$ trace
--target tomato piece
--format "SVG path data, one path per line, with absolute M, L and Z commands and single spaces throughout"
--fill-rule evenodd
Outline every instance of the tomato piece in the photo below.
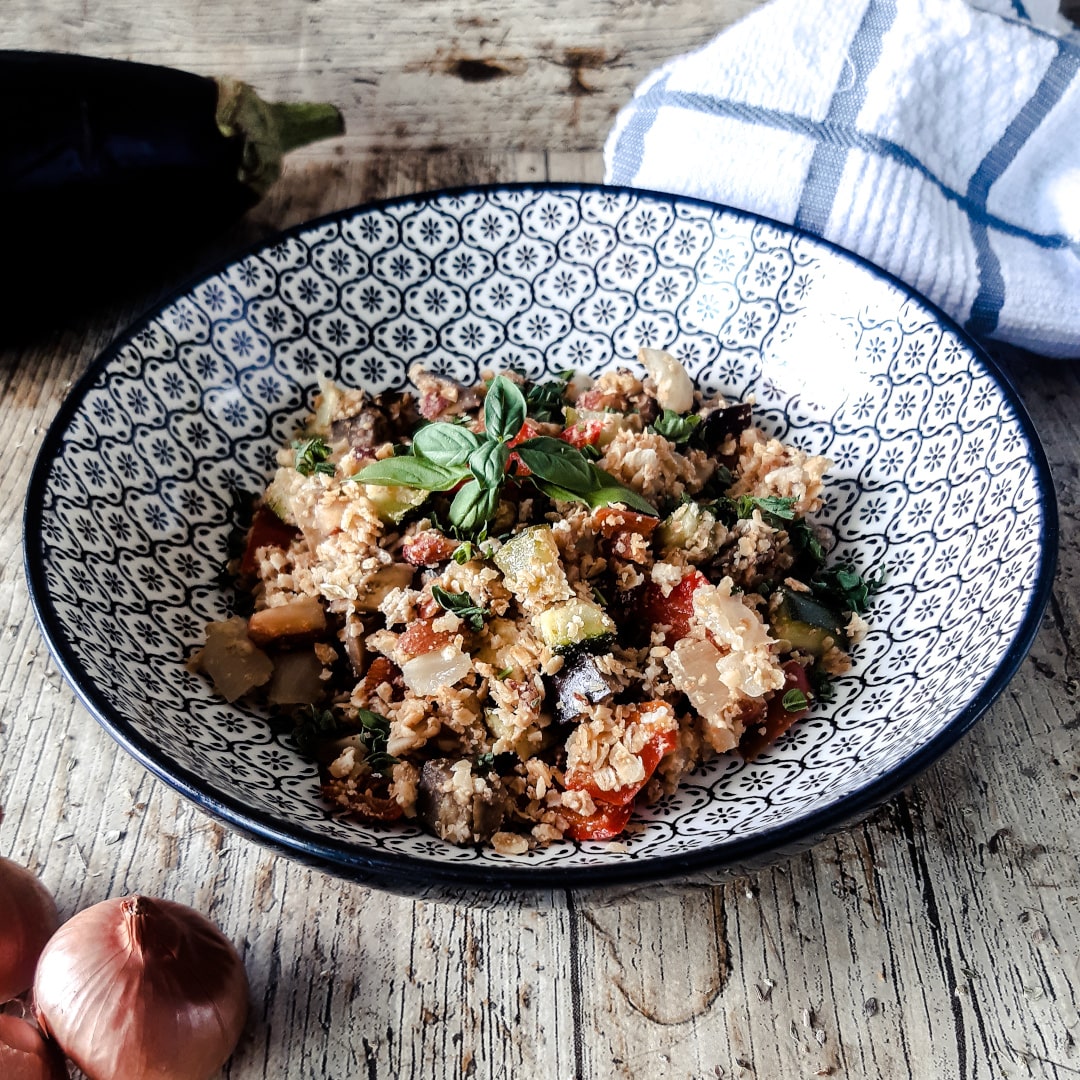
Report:
M 709 581 L 699 570 L 691 570 L 671 591 L 665 598 L 659 583 L 650 581 L 643 599 L 643 614 L 650 627 L 663 624 L 670 627 L 665 636 L 665 643 L 669 645 L 683 638 L 689 633 L 693 618 L 693 593 Z
M 559 438 L 580 450 L 587 446 L 598 446 L 603 430 L 603 421 L 599 419 L 580 420 L 573 425 L 564 429 Z
M 257 571 L 258 565 L 256 556 L 259 549 L 268 546 L 287 549 L 295 538 L 300 535 L 299 529 L 282 521 L 271 509 L 261 505 L 255 513 L 246 539 L 245 548 L 239 568 L 240 574 L 246 576 L 254 575 Z
M 678 730 L 671 708 L 665 702 L 656 701 L 645 703 L 639 707 L 638 715 L 654 710 L 662 710 L 664 717 L 671 726 L 656 730 L 637 754 L 645 772 L 641 780 L 615 789 L 602 789 L 597 786 L 591 772 L 568 771 L 564 780 L 568 789 L 587 791 L 595 802 L 613 806 L 624 806 L 630 804 L 651 778 L 663 757 L 674 749 L 678 742 Z M 659 727 L 659 721 L 654 721 L 653 726 Z
M 773 743 L 808 712 L 809 708 L 792 711 L 783 708 L 783 697 L 792 690 L 800 690 L 809 700 L 811 696 L 811 686 L 805 668 L 796 661 L 789 661 L 783 665 L 785 681 L 783 686 L 770 701 L 762 722 L 747 728 L 740 742 L 739 749 L 744 758 L 751 760 Z
M 617 556 L 632 562 L 644 563 L 648 560 L 648 541 L 659 523 L 659 518 L 627 510 L 622 510 L 611 507 L 602 507 L 594 512 L 592 521 L 603 537 L 611 542 L 611 550 Z
M 599 807 L 594 814 L 587 817 L 568 810 L 560 810 L 560 814 L 567 819 L 566 835 L 577 841 L 615 839 L 623 832 L 632 814 L 633 806 L 632 802 L 624 806 L 607 806 Z
M 432 627 L 433 619 L 421 619 L 410 626 L 397 641 L 397 649 L 402 655 L 413 657 L 424 655 L 441 649 L 453 640 L 453 635 L 445 631 L 435 632 Z
M 450 560 L 459 546 L 459 542 L 434 530 L 426 530 L 414 536 L 405 539 L 402 549 L 402 555 L 405 562 L 418 566 L 433 567 Z
M 526 419 L 517 435 L 507 442 L 507 447 L 511 449 L 523 442 L 536 436 L 539 430 L 531 420 Z M 511 452 L 508 460 L 507 471 L 523 478 L 531 476 L 531 471 L 524 463 L 518 454 Z

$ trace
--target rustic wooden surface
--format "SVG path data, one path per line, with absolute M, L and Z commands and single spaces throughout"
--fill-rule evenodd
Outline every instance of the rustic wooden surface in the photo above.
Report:
M 1074 1078 L 1080 1074 L 1080 873 L 1079 632 L 1080 378 L 1076 364 L 1026 361 L 1011 368 L 1053 466 L 1062 512 L 1061 564 L 1043 631 L 1016 679 L 972 734 L 905 792 L 854 829 L 773 868 L 711 888 L 602 901 L 569 894 L 508 896 L 482 907 L 415 902 L 348 884 L 275 856 L 222 829 L 136 765 L 80 707 L 50 661 L 30 610 L 22 568 L 20 506 L 41 436 L 74 378 L 167 281 L 0 352 L 0 431 L 6 459 L 0 480 L 0 800 L 0 851 L 41 873 L 65 916 L 106 897 L 139 891 L 191 904 L 213 917 L 240 946 L 252 983 L 252 1012 L 242 1044 L 222 1075 L 232 1078 L 680 1078 Z M 414 5 L 406 22 L 396 4 L 335 1 L 220 5 L 177 1 L 169 14 L 125 3 L 6 0 L 0 46 L 74 48 L 241 72 L 285 93 L 334 97 L 358 72 L 349 140 L 294 161 L 269 200 L 204 259 L 208 262 L 284 225 L 364 200 L 465 181 L 601 178 L 599 147 L 613 110 L 652 63 L 704 40 L 712 27 L 753 5 L 560 0 L 552 5 L 461 7 L 439 0 Z M 581 76 L 584 92 L 557 59 L 570 47 L 594 48 L 619 58 Z M 451 56 L 523 68 L 482 83 L 445 73 Z

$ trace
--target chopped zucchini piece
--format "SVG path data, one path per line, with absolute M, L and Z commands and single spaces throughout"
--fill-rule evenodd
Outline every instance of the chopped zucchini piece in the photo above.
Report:
M 297 525 L 297 521 L 292 509 L 291 495 L 294 484 L 294 479 L 290 474 L 294 470 L 279 469 L 265 491 L 263 498 L 264 504 L 282 521 L 291 525 Z
M 615 623 L 599 606 L 589 601 L 575 598 L 542 611 L 537 618 L 537 627 L 543 641 L 556 653 L 564 654 L 582 651 L 597 653 L 608 651 L 614 641 Z
M 396 486 L 370 484 L 364 486 L 364 493 L 374 506 L 379 517 L 383 523 L 399 524 L 408 514 L 419 507 L 429 498 L 431 493 L 425 490 Z
M 395 588 L 407 588 L 412 584 L 414 569 L 411 565 L 400 563 L 393 563 L 381 567 L 365 583 L 364 590 L 356 599 L 355 605 L 358 611 L 373 612 L 378 611 L 381 604 L 388 594 Z
M 785 586 L 780 589 L 781 601 L 770 613 L 769 619 L 774 635 L 790 642 L 792 649 L 820 658 L 833 644 L 845 648 L 848 643 L 842 618 L 808 593 L 799 592 Z
M 511 539 L 494 554 L 493 560 L 504 576 L 506 585 L 527 611 L 536 612 L 556 602 L 568 599 L 573 595 L 560 560 L 560 554 L 551 528 L 545 525 L 531 527 Z
M 694 546 L 701 536 L 710 534 L 717 520 L 713 514 L 696 503 L 691 501 L 677 508 L 659 527 L 658 536 L 663 550 L 684 550 Z

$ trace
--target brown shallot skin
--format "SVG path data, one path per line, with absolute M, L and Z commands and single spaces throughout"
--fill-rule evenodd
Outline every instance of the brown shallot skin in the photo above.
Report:
M 38 1023 L 92 1080 L 208 1080 L 232 1054 L 247 1018 L 248 981 L 236 949 L 209 920 L 189 907 L 170 901 L 133 896 L 103 901 L 73 916 L 52 938 L 41 956 L 33 986 Z
M 32 984 L 38 957 L 60 922 L 55 902 L 48 890 L 31 871 L 8 859 L 0 857 L 0 1004 L 27 991 Z
M 0 1076 L 5 1080 L 67 1080 L 68 1074 L 63 1058 L 55 1044 L 46 1041 L 36 1027 L 24 1020 L 12 1015 L 0 1014 Z

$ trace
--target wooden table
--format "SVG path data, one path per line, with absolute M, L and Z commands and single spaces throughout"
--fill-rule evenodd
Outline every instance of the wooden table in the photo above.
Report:
M 103 898 L 138 891 L 190 903 L 217 921 L 241 949 L 252 983 L 253 1012 L 239 1050 L 223 1074 L 232 1078 L 686 1078 L 1068 1078 L 1080 1075 L 1080 872 L 1079 653 L 1080 368 L 1074 363 L 1025 360 L 1011 370 L 1053 465 L 1063 515 L 1060 570 L 1042 633 L 1015 680 L 974 732 L 908 790 L 858 826 L 799 857 L 721 886 L 603 901 L 567 893 L 506 897 L 477 907 L 411 901 L 342 882 L 271 854 L 226 831 L 146 773 L 91 720 L 55 670 L 32 617 L 22 572 L 20 510 L 29 470 L 46 427 L 76 376 L 140 309 L 192 267 L 172 279 L 0 353 L 0 429 L 6 450 L 0 490 L 0 765 L 0 852 L 33 868 L 54 892 L 65 917 Z M 614 112 L 645 72 L 754 6 L 752 0 L 655 4 L 633 0 L 555 0 L 547 5 L 467 5 L 427 0 L 405 9 L 391 0 L 238 0 L 221 6 L 178 0 L 166 11 L 127 0 L 6 0 L 0 46 L 72 49 L 237 73 L 273 96 L 331 98 L 345 106 L 350 136 L 293 160 L 270 198 L 202 260 L 207 264 L 284 225 L 363 200 L 465 182 L 602 178 L 599 148 Z

